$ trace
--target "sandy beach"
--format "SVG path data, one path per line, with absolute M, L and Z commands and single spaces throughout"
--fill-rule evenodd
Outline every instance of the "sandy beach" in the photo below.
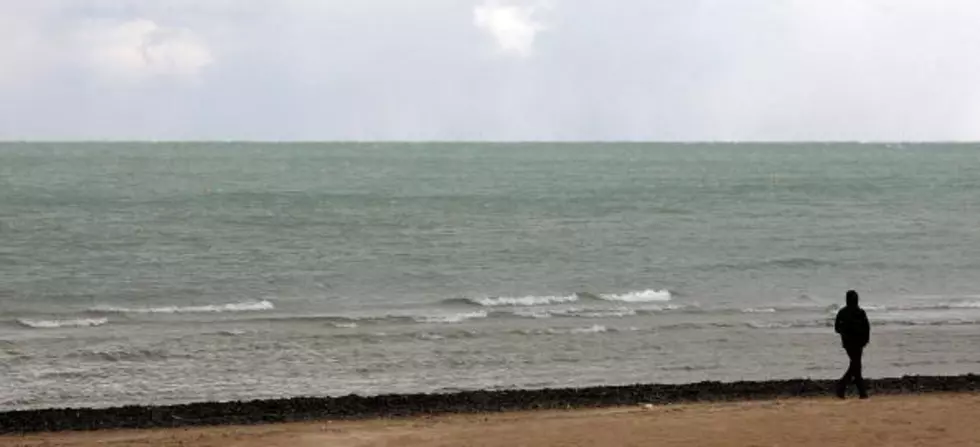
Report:
M 796 399 L 735 403 L 697 404 L 562 411 L 542 411 L 351 421 L 325 421 L 289 424 L 172 429 L 71 432 L 0 437 L 1 446 L 200 446 L 287 447 L 328 446 L 642 446 L 650 445 L 675 446 L 861 446 L 878 445 L 901 446 L 957 446 L 980 445 L 980 395 L 969 393 L 883 396 L 863 401 L 854 399 L 843 401 L 827 398 Z

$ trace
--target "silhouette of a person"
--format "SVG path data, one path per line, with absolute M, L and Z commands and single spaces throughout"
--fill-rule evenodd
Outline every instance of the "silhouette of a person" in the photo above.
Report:
M 855 381 L 860 397 L 863 399 L 868 397 L 866 385 L 862 376 L 862 359 L 863 351 L 870 339 L 870 323 L 864 310 L 859 307 L 858 302 L 859 298 L 857 292 L 853 290 L 849 290 L 846 295 L 846 306 L 837 313 L 835 324 L 835 331 L 841 336 L 842 344 L 850 360 L 849 367 L 837 384 L 837 396 L 843 399 L 850 381 Z

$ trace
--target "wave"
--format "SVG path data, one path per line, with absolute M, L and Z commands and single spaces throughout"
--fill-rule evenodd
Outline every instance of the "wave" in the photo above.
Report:
M 717 364 L 713 365 L 669 365 L 656 368 L 662 371 L 675 372 L 685 372 L 706 371 L 717 370 L 722 368 L 722 366 Z
M 923 304 L 918 304 L 894 306 L 884 306 L 884 310 L 945 310 L 968 309 L 980 309 L 980 301 L 951 301 L 949 302 Z
M 956 302 L 947 304 L 948 307 L 952 309 L 980 309 L 980 301 L 974 301 L 972 302 Z
M 108 323 L 108 318 L 91 318 L 64 320 L 39 320 L 22 318 L 15 320 L 20 324 L 26 327 L 38 329 L 49 329 L 71 327 L 94 327 L 104 325 Z
M 965 326 L 980 325 L 980 319 L 877 319 L 871 318 L 872 326 Z M 794 321 L 772 321 L 768 322 L 752 321 L 746 322 L 745 325 L 754 329 L 784 329 L 813 328 L 832 327 L 834 323 L 830 320 L 798 320 Z
M 580 328 L 574 328 L 569 330 L 568 333 L 573 334 L 603 333 L 609 331 L 608 327 L 601 325 L 592 325 L 592 326 Z
M 237 329 L 232 329 L 228 330 L 222 330 L 217 332 L 217 334 L 225 336 L 240 336 L 248 334 L 249 332 L 245 330 Z
M 752 260 L 747 262 L 735 263 L 728 263 L 708 264 L 703 267 L 707 269 L 714 270 L 747 271 L 768 269 L 772 268 L 779 269 L 797 270 L 802 269 L 812 269 L 824 267 L 832 267 L 839 264 L 826 260 L 802 257 L 790 257 L 788 258 L 778 258 L 763 260 Z
M 496 312 L 492 315 L 507 316 L 514 316 L 526 318 L 542 319 L 555 317 L 566 318 L 621 318 L 642 315 L 653 315 L 668 312 L 700 312 L 700 307 L 694 306 L 663 305 L 665 306 L 645 306 L 637 308 L 625 307 L 577 307 L 556 309 L 542 308 L 536 308 L 518 309 L 508 314 L 503 312 Z
M 897 304 L 893 305 L 887 304 L 865 304 L 861 305 L 862 309 L 872 312 L 918 311 L 929 310 L 957 310 L 980 309 L 980 301 L 966 300 L 948 300 L 950 301 L 928 302 L 921 302 L 906 304 Z M 830 312 L 836 312 L 844 306 L 841 304 L 831 304 L 826 309 Z
M 566 316 L 582 318 L 619 318 L 623 317 L 634 316 L 638 314 L 638 310 L 627 308 L 617 308 L 615 309 L 579 310 L 575 312 L 571 312 L 564 314 Z
M 957 319 L 922 320 L 871 320 L 872 325 L 886 325 L 909 326 L 965 326 L 980 325 L 980 320 L 976 319 Z
M 781 329 L 804 328 L 812 328 L 833 326 L 827 321 L 815 320 L 805 321 L 799 320 L 801 321 L 779 321 L 767 322 L 751 321 L 744 323 L 747 326 L 754 329 Z
M 431 341 L 436 341 L 445 340 L 446 337 L 442 335 L 434 333 L 421 333 L 416 335 L 416 338 L 420 340 Z
M 657 290 L 651 289 L 641 291 L 629 292 L 621 294 L 601 294 L 598 296 L 601 300 L 634 303 L 643 302 L 664 302 L 672 300 L 672 295 L 670 291 L 665 289 Z
M 458 323 L 469 320 L 487 318 L 489 314 L 485 311 L 476 311 L 474 312 L 469 312 L 449 314 L 429 315 L 416 315 L 410 317 L 415 321 L 421 323 Z
M 612 332 L 618 332 L 617 330 L 603 325 L 596 324 L 591 326 L 568 328 L 552 328 L 533 330 L 517 330 L 512 332 L 514 333 L 531 336 L 544 335 L 567 335 L 588 334 L 592 334 Z
M 75 352 L 68 355 L 71 358 L 79 358 L 89 360 L 112 362 L 140 362 L 165 360 L 174 357 L 187 357 L 184 355 L 176 355 L 161 349 L 155 349 L 131 347 L 110 347 L 103 349 L 92 349 Z
M 889 312 L 930 311 L 980 309 L 980 301 L 946 301 L 948 302 L 900 304 L 865 304 L 860 307 L 872 315 L 878 313 Z M 836 303 L 828 305 L 813 304 L 809 305 L 799 305 L 764 307 L 754 307 L 738 309 L 742 313 L 778 313 L 801 312 L 824 312 L 830 315 L 836 314 L 844 305 Z M 732 312 L 733 309 L 721 307 L 717 308 L 705 308 L 703 311 L 721 313 Z
M 950 363 L 943 361 L 924 360 L 922 361 L 897 361 L 889 362 L 891 366 L 900 367 L 907 368 L 905 367 L 925 366 L 942 365 L 946 365 Z
M 89 309 L 89 311 L 97 313 L 147 314 L 170 314 L 193 313 L 213 313 L 236 312 L 255 312 L 272 310 L 276 308 L 273 303 L 264 299 L 263 301 L 255 301 L 221 304 L 193 306 L 173 306 L 151 307 L 136 308 L 109 306 L 100 305 Z
M 746 308 L 741 310 L 742 313 L 773 313 L 777 312 L 777 308 Z
M 443 300 L 442 304 L 464 304 L 482 307 L 526 307 L 559 305 L 579 302 L 585 300 L 593 300 L 636 303 L 655 302 L 664 302 L 672 300 L 672 293 L 665 289 L 649 289 L 615 294 L 597 294 L 586 292 L 581 292 L 569 295 L 542 295 L 538 296 L 532 295 L 524 296 L 476 297 L 454 298 Z
M 772 259 L 764 262 L 764 265 L 780 268 L 795 269 L 807 269 L 825 266 L 832 266 L 836 264 L 825 260 L 801 257 L 790 257 L 792 258 Z
M 447 300 L 446 302 L 460 302 L 477 305 L 483 307 L 501 307 L 508 306 L 512 307 L 521 306 L 534 306 L 562 304 L 575 302 L 579 300 L 578 295 L 570 295 L 566 296 L 535 296 L 513 297 L 495 297 L 473 298 L 467 298 Z
M 68 380 L 85 378 L 96 377 L 105 378 L 109 373 L 103 370 L 91 370 L 80 369 L 76 370 L 46 370 L 39 372 L 39 377 L 58 380 Z
M 554 310 L 544 309 L 520 309 L 513 312 L 513 315 L 520 317 L 528 318 L 541 319 L 550 318 L 556 315 L 556 313 Z

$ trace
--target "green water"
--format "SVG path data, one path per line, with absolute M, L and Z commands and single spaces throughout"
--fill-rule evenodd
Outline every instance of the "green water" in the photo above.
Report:
M 804 337 L 801 332 L 823 333 L 828 307 L 840 302 L 848 287 L 861 291 L 878 325 L 891 328 L 902 343 L 924 343 L 920 353 L 953 351 L 949 356 L 908 360 L 898 347 L 879 358 L 882 370 L 917 361 L 929 368 L 972 368 L 973 338 L 959 339 L 955 347 L 929 345 L 952 331 L 965 337 L 980 314 L 980 232 L 980 146 L 969 144 L 524 144 L 0 143 L 0 343 L 6 343 L 10 380 L 7 406 L 128 402 L 158 397 L 150 384 L 187 382 L 181 391 L 192 397 L 203 387 L 222 390 L 215 398 L 241 395 L 240 383 L 256 380 L 269 393 L 406 390 L 485 386 L 523 386 L 592 383 L 612 375 L 619 381 L 808 375 L 831 336 Z M 776 331 L 799 335 L 801 358 L 780 361 L 770 370 L 729 363 L 726 356 L 766 358 L 756 339 Z M 279 371 L 257 371 L 234 352 L 266 353 L 292 352 Z M 69 380 L 37 381 L 38 374 L 64 373 L 79 351 L 84 361 L 77 384 Z M 100 382 L 144 382 L 142 392 L 127 392 L 98 387 Z M 644 362 L 671 363 L 660 375 L 647 376 Z M 335 364 L 332 382 L 316 379 L 302 371 L 322 371 Z M 146 362 L 174 368 L 168 377 L 155 377 Z M 615 367 L 598 351 L 625 350 Z M 406 359 L 389 350 L 428 360 L 399 369 Z M 569 362 L 584 375 L 554 374 Z M 216 375 L 204 382 L 189 380 L 207 369 Z M 651 333 L 674 334 L 650 347 Z M 67 398 L 50 397 L 42 388 L 53 386 Z

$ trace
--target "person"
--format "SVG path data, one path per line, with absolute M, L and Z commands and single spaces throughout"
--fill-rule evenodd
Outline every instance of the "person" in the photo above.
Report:
M 865 311 L 858 306 L 859 299 L 857 291 L 849 290 L 846 294 L 846 306 L 837 313 L 835 324 L 835 331 L 840 335 L 843 346 L 850 360 L 849 366 L 843 377 L 837 383 L 837 396 L 841 399 L 845 398 L 847 388 L 852 380 L 856 384 L 860 397 L 865 400 L 868 396 L 866 386 L 862 374 L 862 359 L 863 351 L 870 340 L 870 324 Z

